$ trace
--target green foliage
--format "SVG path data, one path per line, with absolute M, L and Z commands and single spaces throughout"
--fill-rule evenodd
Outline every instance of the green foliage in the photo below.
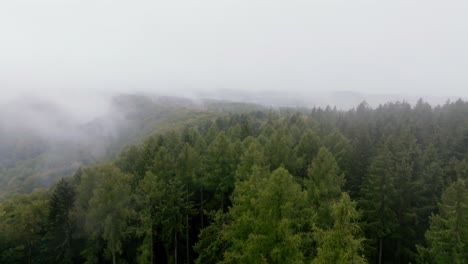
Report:
M 44 235 L 47 222 L 48 210 L 48 194 L 44 191 L 38 191 L 28 195 L 16 195 L 0 205 L 0 262 L 5 263 L 41 263 L 41 239 Z
M 237 160 L 237 156 L 235 152 L 234 144 L 230 142 L 224 132 L 220 132 L 216 138 L 208 147 L 205 162 L 205 170 L 207 172 L 202 180 L 202 184 L 205 189 L 212 192 L 216 195 L 218 202 L 218 206 L 226 210 L 228 203 L 228 196 L 234 187 L 234 176 L 237 165 L 236 160 Z
M 309 129 L 308 131 L 304 133 L 299 142 L 296 148 L 298 158 L 299 168 L 299 173 L 305 178 L 307 174 L 307 170 L 310 164 L 310 162 L 314 159 L 318 152 L 320 147 L 320 138 L 313 130 Z
M 264 155 L 264 149 L 258 141 L 254 140 L 254 141 L 250 143 L 245 151 L 240 158 L 240 162 L 237 168 L 235 177 L 237 181 L 243 181 L 248 179 L 252 175 L 254 167 L 267 167 L 267 163 L 266 159 Z
M 111 256 L 114 264 L 116 260 L 116 255 L 122 253 L 122 242 L 127 234 L 128 223 L 129 219 L 132 214 L 131 205 L 132 198 L 130 186 L 131 178 L 112 165 L 104 164 L 87 171 L 82 180 L 85 182 L 92 177 L 94 182 L 93 190 L 87 190 L 79 189 L 78 195 L 88 199 L 85 217 L 85 224 L 84 228 L 89 237 L 93 239 L 103 239 L 106 243 L 106 251 Z M 87 256 L 89 262 L 95 257 L 93 256 Z
M 73 252 L 72 242 L 73 238 L 72 237 L 75 230 L 75 224 L 71 214 L 74 207 L 75 195 L 75 188 L 67 180 L 61 179 L 55 187 L 49 201 L 48 232 L 46 236 L 47 246 L 50 250 L 49 254 L 53 257 L 52 262 L 68 263 L 72 263 L 76 252 Z
M 439 205 L 439 213 L 430 217 L 430 229 L 426 233 L 426 240 L 428 245 L 426 248 L 420 247 L 419 251 L 425 261 L 429 263 L 468 263 L 468 186 L 465 180 L 460 179 L 449 186 L 442 195 L 442 199 Z
M 195 251 L 199 254 L 197 259 L 196 259 L 195 263 L 199 264 L 210 263 L 218 263 L 222 262 L 223 258 L 223 254 L 227 246 L 227 242 L 222 237 L 223 228 L 225 224 L 226 220 L 226 216 L 221 210 L 214 213 L 211 219 L 213 219 L 211 224 L 207 227 L 201 230 L 199 236 L 199 240 L 194 247 Z
M 398 226 L 398 222 L 396 213 L 394 209 L 396 198 L 395 179 L 393 173 L 394 166 L 392 160 L 391 154 L 386 145 L 380 148 L 378 155 L 373 160 L 369 168 L 369 172 L 365 179 L 361 192 L 360 206 L 363 210 L 364 220 L 365 218 L 367 223 L 365 227 L 369 239 L 373 239 L 375 244 L 379 243 L 385 238 L 391 236 Z
M 328 226 L 332 224 L 331 218 L 332 204 L 337 200 L 338 200 L 341 194 L 341 189 L 344 184 L 344 175 L 339 175 L 339 168 L 332 153 L 327 148 L 321 147 L 316 157 L 311 164 L 308 171 L 308 177 L 305 181 L 305 186 L 308 192 L 309 200 L 314 209 L 318 215 L 318 224 L 322 227 Z
M 318 252 L 317 256 L 312 263 L 317 264 L 326 264 L 330 263 L 345 264 L 350 263 L 354 264 L 363 263 L 367 263 L 362 254 L 363 248 L 362 244 L 363 240 L 358 223 L 359 215 L 355 208 L 356 207 L 355 203 L 351 201 L 348 194 L 343 193 L 339 201 L 333 205 L 332 217 L 334 220 L 333 227 L 326 230 L 319 229 L 316 234 L 316 239 L 318 246 Z
M 128 100 L 122 99 L 118 102 L 128 108 L 129 125 L 142 136 L 155 124 L 161 125 L 157 133 L 136 145 L 125 147 L 113 164 L 102 164 L 80 169 L 74 175 L 57 183 L 50 190 L 12 197 L 0 203 L 0 263 L 108 263 L 112 261 L 126 263 L 351 263 L 364 263 L 363 252 L 370 262 L 397 263 L 413 263 L 416 259 L 416 245 L 427 245 L 418 249 L 421 262 L 463 263 L 466 250 L 466 209 L 454 210 L 456 204 L 466 208 L 466 186 L 456 180 L 467 180 L 467 124 L 468 104 L 460 101 L 433 108 L 420 101 L 414 109 L 408 103 L 389 103 L 372 110 L 364 103 L 349 111 L 339 111 L 330 107 L 312 110 L 284 109 L 235 114 L 206 112 L 188 109 L 157 107 L 151 99 L 135 98 Z M 57 166 L 57 156 L 49 160 L 55 165 L 48 167 L 42 163 L 52 156 L 41 156 L 43 149 L 30 147 L 23 142 L 17 146 L 18 162 L 1 151 L 6 148 L 0 144 L 0 182 L 2 186 L 16 186 L 11 191 L 31 191 L 38 186 L 29 176 L 40 170 L 49 175 L 49 169 Z M 365 239 L 361 234 L 354 202 L 343 191 L 358 201 Z M 62 175 L 59 171 L 52 177 L 41 178 L 51 182 Z M 70 173 L 82 164 L 78 162 L 72 167 L 64 166 Z M 121 143 L 135 136 L 132 131 Z M 134 121 L 144 118 L 149 124 Z
M 237 185 L 233 195 L 233 205 L 228 214 L 229 221 L 221 233 L 224 240 L 229 242 L 228 246 L 224 252 L 224 258 L 223 263 L 302 263 L 303 256 L 300 250 L 301 242 L 300 227 L 304 224 L 306 197 L 299 186 L 285 169 L 279 168 L 270 175 L 265 175 L 260 171 L 253 174 L 250 179 Z

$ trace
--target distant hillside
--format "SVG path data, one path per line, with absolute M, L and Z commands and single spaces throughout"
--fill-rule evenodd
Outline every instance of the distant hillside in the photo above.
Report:
M 0 106 L 0 200 L 14 193 L 28 193 L 38 188 L 48 187 L 59 178 L 68 175 L 81 166 L 93 164 L 99 161 L 113 158 L 124 146 L 142 139 L 147 135 L 165 131 L 179 127 L 201 119 L 212 119 L 215 115 L 230 111 L 243 111 L 261 108 L 252 104 L 241 104 L 222 101 L 208 100 L 201 100 L 195 101 L 183 98 L 149 95 L 120 95 L 111 98 L 110 108 L 108 112 L 87 122 L 81 123 L 74 119 L 72 114 L 56 103 L 36 98 L 25 98 Z

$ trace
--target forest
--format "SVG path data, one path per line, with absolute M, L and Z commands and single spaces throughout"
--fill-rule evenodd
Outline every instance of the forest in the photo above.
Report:
M 233 105 L 226 111 L 213 111 L 198 119 L 192 111 L 190 119 L 163 131 L 159 130 L 139 142 L 127 145 L 115 157 L 95 164 L 85 164 L 57 181 L 49 188 L 37 188 L 33 191 L 10 195 L 0 202 L 0 263 L 255 263 L 314 263 L 468 263 L 468 102 L 460 100 L 436 107 L 420 100 L 414 105 L 404 102 L 387 103 L 374 108 L 364 102 L 349 111 L 329 107 L 308 109 L 281 108 L 240 111 Z

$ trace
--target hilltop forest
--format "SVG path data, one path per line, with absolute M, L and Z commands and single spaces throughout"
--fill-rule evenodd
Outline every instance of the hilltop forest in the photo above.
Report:
M 62 177 L 49 188 L 29 188 L 30 192 L 7 195 L 0 203 L 0 263 L 285 263 L 468 263 L 468 103 L 460 100 L 433 107 L 421 100 L 413 106 L 405 102 L 388 103 L 372 109 L 364 102 L 352 110 L 344 111 L 332 108 L 296 109 L 251 109 L 245 112 L 234 109 L 205 112 L 184 111 L 191 118 L 178 118 L 177 126 L 155 131 L 140 142 L 129 144 L 114 157 L 95 163 L 89 162 L 73 168 L 69 176 Z

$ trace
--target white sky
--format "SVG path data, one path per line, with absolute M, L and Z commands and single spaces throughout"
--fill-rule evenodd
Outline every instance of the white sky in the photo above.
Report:
M 2 0 L 0 4 L 0 97 L 10 97 L 25 93 L 54 94 L 76 94 L 78 90 L 103 92 L 144 90 L 163 93 L 221 89 L 248 90 L 278 90 L 295 92 L 348 90 L 366 93 L 394 93 L 418 95 L 468 96 L 468 1 L 398 0 L 375 1 L 349 0 L 285 0 L 281 1 L 231 0 L 150 0 L 106 0 Z

